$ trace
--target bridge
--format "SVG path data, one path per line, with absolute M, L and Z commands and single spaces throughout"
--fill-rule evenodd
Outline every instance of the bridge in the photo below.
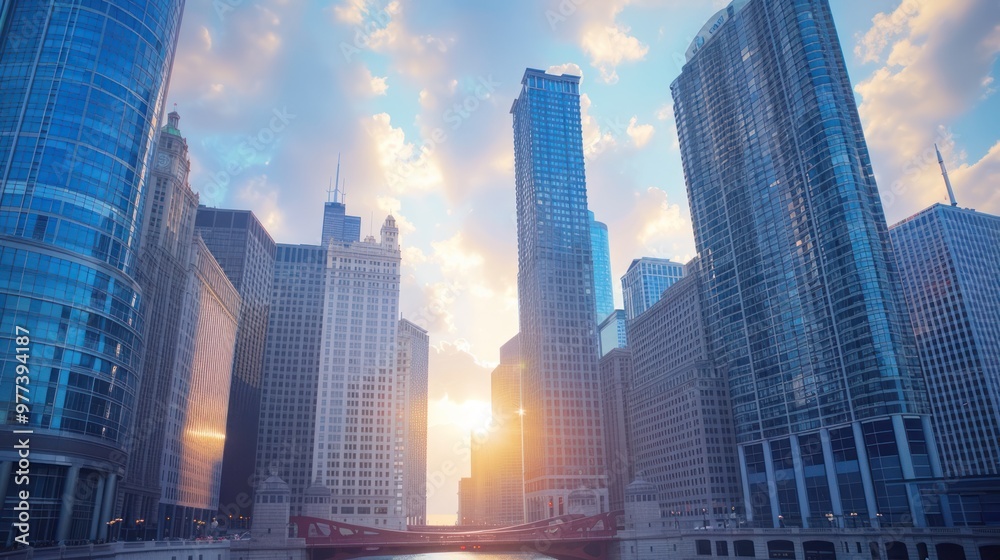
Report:
M 475 552 L 538 552 L 560 560 L 606 560 L 609 546 L 616 538 L 623 511 L 615 511 L 588 517 L 581 515 L 566 515 L 542 521 L 505 528 L 457 532 L 429 531 L 400 531 L 360 526 L 311 517 L 292 516 L 289 524 L 295 529 L 297 538 L 304 539 L 310 558 L 314 560 L 343 560 L 376 556 L 387 556 L 436 552 L 470 551 Z

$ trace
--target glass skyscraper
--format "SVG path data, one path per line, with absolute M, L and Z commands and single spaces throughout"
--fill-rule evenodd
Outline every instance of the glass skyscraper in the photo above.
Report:
M 524 422 L 526 521 L 531 522 L 567 513 L 569 494 L 582 486 L 597 490 L 602 511 L 608 509 L 598 371 L 598 344 L 596 328 L 593 261 L 585 179 L 578 76 L 548 74 L 541 70 L 527 69 L 523 77 L 521 93 L 512 106 L 514 136 L 517 222 L 519 256 L 518 286 Z
M 663 292 L 684 276 L 684 265 L 665 259 L 649 257 L 644 257 L 632 261 L 625 275 L 621 278 L 623 294 L 625 316 L 628 321 L 634 319 L 659 301 Z
M 614 304 L 608 228 L 604 223 L 596 221 L 594 213 L 590 210 L 589 214 L 591 241 L 593 256 L 594 289 L 596 305 L 596 318 L 599 324 L 609 317 L 615 310 Z
M 27 489 L 32 497 L 31 541 L 104 538 L 112 515 L 118 480 L 126 462 L 143 350 L 140 291 L 135 277 L 145 180 L 172 63 L 184 0 L 123 1 L 24 0 L 0 2 L 0 185 L 0 403 L 5 430 L 0 431 L 0 494 L 5 497 L 0 516 L 0 542 L 9 538 L 13 493 Z M 13 334 L 17 325 L 30 330 L 31 413 L 25 424 L 16 420 Z M 16 458 L 10 429 L 32 429 L 30 485 L 19 488 L 7 474 Z
M 252 497 L 256 481 L 254 464 L 260 415 L 261 381 L 275 263 L 276 244 L 252 211 L 216 209 L 202 206 L 198 208 L 195 229 L 243 298 L 233 362 L 219 503 L 220 517 L 228 521 L 230 517 L 238 520 L 240 515 L 247 516 L 252 513 Z
M 705 312 L 717 366 L 728 375 L 747 518 L 758 526 L 931 525 L 946 523 L 937 503 L 919 499 L 925 489 L 918 481 L 941 475 L 925 386 L 902 296 L 889 236 L 841 47 L 827 0 L 737 0 L 714 16 L 692 42 L 682 74 L 671 87 L 697 247 L 705 275 Z
M 890 232 L 903 281 L 903 286 L 934 411 L 945 473 L 949 478 L 1000 474 L 1000 352 L 1000 217 L 960 208 L 938 204 L 892 227 Z
M 425 329 L 406 319 L 400 319 L 398 325 L 397 382 L 405 391 L 405 413 L 402 422 L 404 426 L 403 505 L 407 525 L 427 525 L 427 456 L 429 345 L 429 335 Z

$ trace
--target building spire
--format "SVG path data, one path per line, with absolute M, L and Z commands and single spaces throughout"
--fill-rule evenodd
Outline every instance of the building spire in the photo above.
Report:
M 335 187 L 333 193 L 333 202 L 339 202 L 338 198 L 340 182 L 340 173 L 341 159 L 341 155 L 342 154 L 338 153 L 338 161 L 336 175 Z
M 947 189 L 951 204 L 953 207 L 957 207 L 958 205 L 945 163 L 937 144 L 935 144 L 935 148 L 942 173 Z

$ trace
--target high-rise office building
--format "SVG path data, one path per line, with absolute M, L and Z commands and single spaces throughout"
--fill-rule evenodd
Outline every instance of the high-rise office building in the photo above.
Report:
M 602 512 L 608 510 L 600 398 L 593 267 L 580 116 L 579 76 L 553 75 L 529 68 L 523 76 L 521 93 L 512 106 L 514 136 L 517 221 L 519 257 L 518 286 L 524 416 L 526 521 L 534 521 L 567 513 L 569 493 L 584 486 L 597 491 Z
M 725 525 L 743 504 L 728 382 L 724 373 L 714 362 L 702 314 L 703 295 L 698 275 L 689 275 L 666 290 L 660 300 L 629 324 L 632 375 L 627 393 L 626 419 L 629 432 L 629 450 L 634 460 L 634 473 L 656 486 L 660 512 L 674 527 L 685 528 Z
M 145 300 L 146 349 L 141 370 L 143 379 L 137 400 L 133 447 L 121 486 L 123 497 L 123 533 L 141 538 L 190 537 L 194 523 L 210 521 L 218 498 L 206 494 L 219 491 L 220 475 L 214 464 L 222 460 L 222 445 L 226 438 L 226 407 L 229 397 L 229 371 L 234 357 L 235 323 L 241 313 L 241 300 L 193 228 L 199 200 L 188 184 L 189 167 L 187 143 L 179 131 L 179 114 L 173 111 L 158 136 L 153 166 L 147 179 L 151 192 L 144 200 L 142 242 L 139 254 L 138 279 Z
M 605 421 L 605 452 L 608 476 L 609 502 L 611 511 L 625 509 L 625 489 L 635 477 L 631 447 L 629 443 L 628 413 L 630 409 L 628 400 L 632 374 L 632 359 L 628 349 L 615 347 L 603 355 L 599 364 L 600 372 L 603 412 Z
M 893 226 L 890 231 L 907 301 L 935 415 L 945 472 L 948 477 L 1000 474 L 1000 389 L 994 382 L 1000 375 L 1000 299 L 996 280 L 1000 275 L 1000 217 L 967 209 L 937 204 Z
M 407 525 L 427 525 L 427 519 L 427 446 L 428 412 L 429 338 L 425 329 L 406 319 L 400 319 L 399 323 L 397 369 L 397 383 L 405 388 L 405 402 L 403 418 L 404 430 L 403 501 Z
M 327 266 L 327 248 L 318 246 L 277 244 L 265 349 L 256 466 L 258 477 L 275 473 L 285 481 L 291 490 L 291 515 L 303 515 L 304 496 L 314 479 L 313 457 L 317 403 L 316 394 L 318 386 L 324 312 L 325 277 Z
M 361 242 L 344 243 L 330 242 L 324 281 L 325 301 L 321 339 L 322 351 L 316 400 L 314 456 L 314 477 L 333 491 L 332 518 L 355 524 L 405 529 L 402 495 L 406 386 L 400 382 L 396 366 L 401 255 L 395 218 L 388 216 L 382 226 L 380 242 L 370 236 Z
M 684 276 L 684 265 L 665 259 L 649 257 L 644 257 L 632 261 L 625 275 L 621 278 L 626 319 L 630 321 L 641 314 L 658 301 L 665 290 L 678 281 Z
M 146 177 L 173 58 L 184 1 L 154 0 L 139 5 L 121 0 L 111 0 L 97 5 L 79 0 L 56 3 L 30 0 L 0 3 L 0 73 L 9 78 L 0 81 L 0 205 L 0 394 L 6 395 L 0 408 L 5 428 L 0 433 L 0 543 L 10 538 L 15 491 L 28 491 L 32 498 L 31 541 L 104 538 L 115 506 L 119 477 L 127 458 L 143 349 L 142 299 L 136 276 L 142 201 L 147 190 Z M 21 422 L 15 411 L 15 331 L 15 326 L 27 329 L 30 345 L 31 414 Z M 18 461 L 12 429 L 31 429 L 32 476 L 26 487 L 11 483 L 10 469 Z
M 260 409 L 261 382 L 276 249 L 275 243 L 254 214 L 244 210 L 227 210 L 199 207 L 194 227 L 241 296 L 242 304 L 233 363 L 219 504 L 220 517 L 226 520 L 251 515 L 255 476 L 254 462 L 256 454 Z
M 752 523 L 767 526 L 829 526 L 831 518 L 866 525 L 934 525 L 946 522 L 936 503 L 919 499 L 925 479 L 941 476 L 924 381 L 900 290 L 898 274 L 852 88 L 827 0 L 737 0 L 714 16 L 693 41 L 682 74 L 671 86 L 695 235 L 705 286 L 705 313 L 717 367 L 728 375 L 747 513 Z
M 894 226 L 890 230 L 920 357 L 927 381 L 944 471 L 949 480 L 956 525 L 1000 524 L 1000 492 L 995 481 L 1000 472 L 1000 372 L 1000 292 L 997 281 L 1000 276 L 1000 217 L 958 207 L 937 204 Z M 993 477 L 992 485 L 971 478 Z M 966 493 L 960 490 L 962 479 L 968 479 Z M 987 486 L 992 486 L 991 496 L 987 496 Z
M 599 326 L 599 334 L 600 350 L 602 358 L 616 348 L 625 348 L 627 345 L 627 322 L 625 310 L 615 310 L 612 314 L 608 315 Z
M 321 244 L 325 247 L 330 240 L 346 243 L 361 241 L 360 234 L 361 222 L 360 217 L 347 215 L 345 202 L 343 197 L 347 194 L 341 190 L 340 167 L 340 160 L 338 155 L 336 184 L 333 190 L 329 193 L 331 198 L 324 205 Z
M 332 490 L 330 518 L 356 524 L 405 529 L 403 506 L 404 437 L 406 386 L 398 380 L 397 355 L 400 250 L 395 219 L 389 215 L 382 226 L 380 242 L 371 236 L 360 242 L 343 242 L 332 239 L 324 246 L 278 246 L 265 357 L 257 467 L 259 474 L 273 471 L 287 481 L 292 493 L 292 514 L 301 515 L 306 489 L 315 484 Z
M 595 308 L 598 324 L 604 320 L 615 311 L 613 291 L 609 235 L 606 224 L 596 221 L 593 211 L 588 211 L 589 218 L 593 261 L 594 291 L 596 304 Z
M 470 526 L 475 525 L 476 500 L 474 482 L 471 477 L 464 477 L 459 480 L 459 488 L 458 492 L 459 504 L 456 524 L 460 526 Z
M 474 434 L 473 457 L 474 479 L 481 476 L 482 480 L 476 480 L 478 513 L 476 518 L 481 524 L 498 527 L 514 526 L 524 522 L 524 509 L 521 416 L 521 376 L 519 338 L 517 334 L 500 349 L 500 363 L 491 374 L 491 410 L 492 420 L 482 438 Z M 483 466 L 476 472 L 478 465 Z

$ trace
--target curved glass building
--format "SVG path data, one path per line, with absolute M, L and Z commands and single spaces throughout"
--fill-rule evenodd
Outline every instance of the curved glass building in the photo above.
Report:
M 0 412 L 5 426 L 0 431 L 0 541 L 12 542 L 11 525 L 14 493 L 27 489 L 31 496 L 31 543 L 107 538 L 118 483 L 127 455 L 142 353 L 141 296 L 134 276 L 146 172 L 171 68 L 184 0 L 152 0 L 140 3 L 122 0 L 16 0 L 0 2 L 0 333 Z M 14 331 L 19 326 L 29 330 L 30 413 L 20 418 L 14 406 Z M 31 475 L 24 485 L 9 474 L 15 466 L 12 429 L 30 429 Z
M 937 502 L 921 500 L 921 481 L 942 475 L 933 439 L 927 396 L 883 212 L 844 57 L 827 0 L 737 0 L 706 23 L 691 46 L 682 74 L 671 87 L 698 253 L 705 272 L 705 319 L 714 338 L 717 366 L 728 373 L 747 516 L 757 525 L 799 527 L 944 524 Z

